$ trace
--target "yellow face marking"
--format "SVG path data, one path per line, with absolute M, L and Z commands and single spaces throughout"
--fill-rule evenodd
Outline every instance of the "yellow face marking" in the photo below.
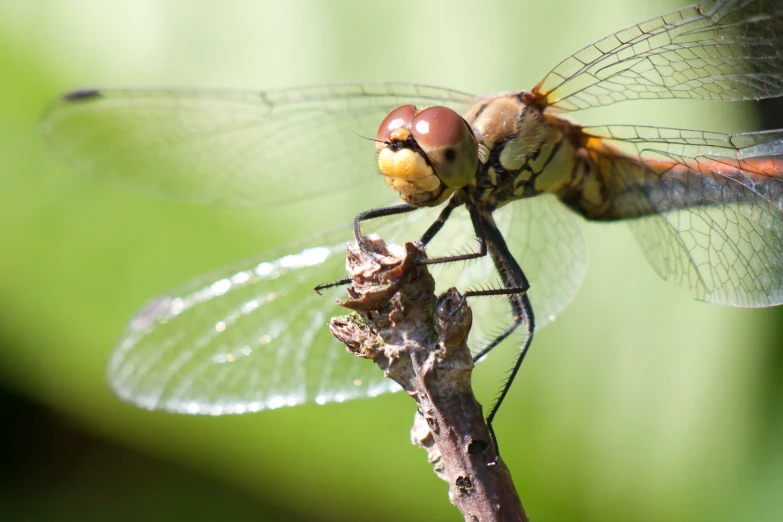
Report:
M 394 165 L 394 152 L 388 148 L 384 148 L 380 150 L 378 157 L 378 165 L 379 169 L 384 176 L 389 176 L 394 175 L 395 166 Z
M 420 174 L 420 167 L 417 155 L 411 149 L 402 149 L 396 152 L 388 148 L 384 148 L 380 153 L 378 159 L 378 165 L 381 172 L 387 176 L 407 178 L 416 177 Z
M 378 155 L 378 168 L 384 176 L 389 187 L 398 192 L 405 201 L 414 204 L 433 201 L 445 192 L 440 180 L 421 154 L 417 153 L 410 149 L 402 149 L 395 151 L 388 147 L 381 150 Z

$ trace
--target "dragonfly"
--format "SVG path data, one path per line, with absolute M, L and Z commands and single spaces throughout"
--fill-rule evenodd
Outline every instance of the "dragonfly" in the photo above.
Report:
M 336 305 L 311 290 L 330 280 L 343 283 L 345 244 L 352 236 L 362 246 L 367 227 L 388 241 L 422 240 L 433 255 L 427 262 L 464 289 L 498 277 L 498 283 L 465 293 L 470 296 L 503 294 L 504 298 L 478 300 L 486 318 L 510 313 L 510 321 L 494 336 L 478 322 L 469 339 L 477 361 L 507 338 L 517 342 L 513 367 L 488 417 L 490 425 L 523 361 L 536 330 L 553 321 L 573 299 L 585 274 L 587 253 L 581 222 L 627 221 L 658 275 L 683 285 L 699 300 L 737 307 L 765 307 L 783 303 L 783 130 L 729 133 L 629 125 L 582 126 L 570 118 L 570 112 L 638 99 L 755 100 L 783 96 L 783 4 L 766 0 L 709 0 L 630 26 L 581 49 L 558 64 L 533 89 L 478 96 L 449 89 L 403 83 L 359 83 L 267 91 L 81 89 L 66 94 L 51 107 L 42 124 L 46 139 L 68 160 L 97 177 L 155 196 L 209 204 L 274 206 L 285 202 L 334 197 L 354 188 L 361 202 L 396 200 L 396 205 L 362 208 L 352 223 L 215 271 L 151 300 L 130 322 L 108 364 L 108 380 L 118 397 L 146 409 L 205 415 L 239 414 L 308 403 L 324 404 L 396 391 L 397 386 L 364 361 L 346 356 L 325 326 Z

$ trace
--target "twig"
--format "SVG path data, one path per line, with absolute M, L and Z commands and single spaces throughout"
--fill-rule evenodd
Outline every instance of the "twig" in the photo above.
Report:
M 414 243 L 386 246 L 381 239 L 368 239 L 374 257 L 367 256 L 355 245 L 349 246 L 348 269 L 352 276 L 352 285 L 348 290 L 350 300 L 340 303 L 357 313 L 331 320 L 330 329 L 352 354 L 375 361 L 388 378 L 394 379 L 417 402 L 418 408 L 411 434 L 413 442 L 425 449 L 436 474 L 449 484 L 449 498 L 467 520 L 476 522 L 505 521 L 528 521 L 508 470 L 491 442 L 480 405 L 472 394 L 471 379 L 473 363 L 466 341 L 472 322 L 472 314 L 464 299 L 454 288 L 435 299 L 435 284 L 425 265 L 417 264 L 425 255 L 420 244 Z

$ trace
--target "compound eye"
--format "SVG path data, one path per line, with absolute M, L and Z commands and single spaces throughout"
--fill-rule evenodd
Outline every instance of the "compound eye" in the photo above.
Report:
M 414 116 L 411 125 L 411 130 L 417 142 L 424 149 L 446 146 L 456 146 L 461 140 L 466 130 L 464 122 L 456 112 L 446 107 L 436 106 L 422 110 Z
M 411 133 L 432 164 L 437 175 L 444 184 L 452 188 L 460 188 L 470 183 L 474 178 L 478 164 L 478 146 L 472 131 L 463 118 L 453 110 L 446 107 L 437 106 L 425 109 L 414 115 L 411 121 Z
M 414 116 L 417 108 L 413 105 L 405 105 L 396 108 L 387 115 L 380 125 L 376 135 L 376 140 L 381 142 L 388 143 L 391 139 L 391 133 L 395 130 L 409 125 Z

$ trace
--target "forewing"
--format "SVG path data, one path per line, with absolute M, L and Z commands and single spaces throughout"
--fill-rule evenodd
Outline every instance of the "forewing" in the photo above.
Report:
M 117 394 L 123 399 L 148 409 L 160 409 L 183 413 L 216 415 L 249 412 L 310 402 L 322 403 L 384 393 L 394 386 L 371 362 L 353 357 L 330 335 L 327 325 L 330 317 L 346 312 L 335 304 L 335 295 L 319 296 L 312 290 L 317 284 L 343 278 L 345 274 L 346 239 L 351 235 L 347 228 L 309 242 L 300 243 L 286 252 L 271 252 L 204 276 L 153 300 L 132 319 L 108 366 L 109 381 Z
M 401 104 L 446 105 L 459 109 L 474 97 L 455 91 L 417 85 L 391 83 L 363 83 L 258 92 L 191 90 L 83 90 L 67 94 L 49 110 L 42 125 L 44 134 L 56 150 L 92 174 L 152 195 L 201 203 L 217 202 L 233 206 L 269 202 L 277 203 L 361 187 L 365 191 L 383 191 L 386 187 L 375 174 L 374 143 L 366 138 L 374 138 L 379 125 L 389 111 Z
M 783 4 L 773 0 L 711 0 L 678 10 L 617 32 L 581 50 L 562 62 L 544 78 L 534 90 L 546 105 L 565 110 L 574 110 L 606 105 L 622 100 L 672 98 L 735 100 L 758 99 L 783 95 Z
M 687 286 L 698 299 L 726 305 L 749 307 L 769 306 L 783 303 L 783 131 L 731 134 L 645 127 L 614 126 L 586 128 L 586 133 L 600 139 L 588 141 L 588 147 L 607 185 L 605 195 L 610 206 L 606 214 L 613 219 L 633 219 L 631 225 L 648 258 L 661 276 Z

